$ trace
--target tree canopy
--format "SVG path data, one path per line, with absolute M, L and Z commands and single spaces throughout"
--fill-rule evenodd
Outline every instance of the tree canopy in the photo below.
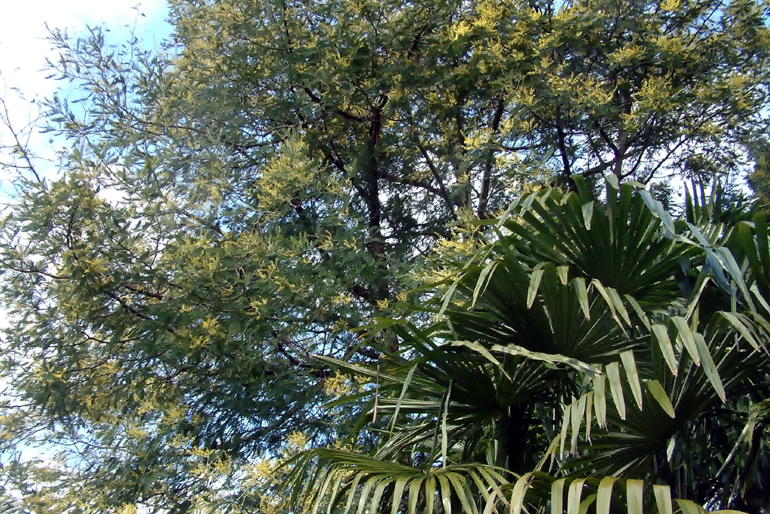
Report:
M 662 192 L 683 178 L 714 185 L 762 168 L 767 139 L 768 50 L 767 4 L 757 1 L 440 1 L 173 1 L 171 7 L 172 38 L 156 51 L 144 51 L 137 40 L 111 45 L 98 27 L 82 40 L 51 34 L 61 58 L 51 64 L 55 77 L 72 85 L 46 103 L 48 129 L 71 142 L 54 171 L 35 169 L 31 148 L 18 147 L 17 198 L 2 226 L 2 297 L 12 323 L 3 333 L 3 378 L 9 386 L 0 423 L 4 453 L 43 443 L 59 452 L 58 461 L 43 467 L 15 460 L 5 473 L 11 511 L 114 512 L 137 505 L 155 512 L 256 511 L 265 492 L 255 470 L 301 434 L 311 446 L 334 445 L 350 437 L 360 450 L 375 454 L 384 442 L 379 431 L 360 431 L 373 385 L 355 384 L 360 402 L 347 402 L 345 410 L 324 408 L 342 361 L 376 370 L 382 354 L 408 360 L 414 350 L 397 326 L 372 328 L 372 320 L 405 316 L 423 329 L 433 314 L 408 308 L 432 296 L 425 285 L 451 275 L 494 237 L 493 220 L 505 210 L 534 191 L 582 191 L 587 223 L 603 209 L 602 177 L 637 182 Z M 579 273 L 640 302 L 642 311 L 683 301 L 677 276 L 695 269 L 721 277 L 716 266 L 672 260 L 634 292 L 605 282 L 598 246 L 591 268 Z M 579 240 L 553 250 L 533 242 L 524 273 L 545 281 L 552 272 L 536 266 Z M 652 258 L 638 247 L 622 270 L 624 281 Z M 541 403 L 554 410 L 570 404 L 561 392 L 557 403 Z M 566 221 L 555 218 L 549 226 L 555 238 Z M 562 355 L 561 349 L 532 348 L 528 351 Z M 736 253 L 733 260 L 742 267 L 749 254 Z M 546 231 L 522 224 L 534 236 Z M 609 353 L 632 349 L 622 342 Z

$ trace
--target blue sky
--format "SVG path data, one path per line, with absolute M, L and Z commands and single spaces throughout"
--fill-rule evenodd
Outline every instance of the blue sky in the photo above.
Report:
M 46 78 L 46 58 L 55 60 L 57 56 L 46 39 L 48 34 L 46 27 L 65 29 L 73 36 L 85 33 L 86 27 L 99 25 L 110 29 L 111 42 L 118 43 L 127 38 L 131 29 L 150 47 L 157 47 L 162 39 L 170 34 L 171 28 L 166 21 L 168 13 L 166 0 L 146 0 L 140 4 L 133 0 L 21 0 L 12 2 L 7 0 L 3 6 L 3 14 L 0 19 L 0 116 L 4 116 L 3 103 L 7 111 L 7 115 L 15 130 L 20 131 L 37 117 L 39 102 L 52 95 L 62 84 Z M 50 134 L 41 135 L 32 125 L 30 131 L 29 144 L 35 154 L 52 161 L 56 153 L 57 141 L 50 144 Z M 13 173 L 0 167 L 0 217 L 6 212 L 3 207 L 9 200 Z M 0 123 L 0 163 L 9 161 L 3 148 L 13 143 L 13 138 L 7 127 Z M 46 458 L 43 449 L 28 448 L 23 453 L 25 458 L 36 456 Z M 8 322 L 0 307 L 0 329 Z M 50 169 L 44 171 L 56 174 L 52 164 Z
M 171 29 L 166 20 L 168 13 L 166 0 L 144 0 L 140 3 L 135 0 L 19 0 L 5 3 L 0 21 L 0 96 L 8 110 L 8 116 L 12 124 L 20 130 L 38 115 L 37 106 L 40 100 L 51 96 L 60 84 L 52 80 L 45 79 L 46 58 L 55 60 L 57 56 L 47 39 L 48 31 L 45 27 L 65 29 L 73 36 L 84 33 L 87 25 L 93 26 L 100 25 L 110 30 L 111 42 L 118 43 L 126 39 L 131 29 L 150 47 L 155 47 L 170 34 Z M 28 143 L 39 156 L 52 159 L 56 147 L 49 144 L 50 135 L 39 135 L 34 132 Z M 0 169 L 0 197 L 9 191 L 9 184 L 12 174 Z M 13 139 L 7 128 L 0 123 L 0 148 L 13 144 Z M 7 160 L 0 149 L 0 162 Z

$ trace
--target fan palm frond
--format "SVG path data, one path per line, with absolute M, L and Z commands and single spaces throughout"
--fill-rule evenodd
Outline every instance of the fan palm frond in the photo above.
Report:
M 291 460 L 293 495 L 312 499 L 314 511 L 399 512 L 545 512 L 575 514 L 617 512 L 642 513 L 645 504 L 656 503 L 660 514 L 702 512 L 702 505 L 735 506 L 749 483 L 756 483 L 764 445 L 770 365 L 767 342 L 770 337 L 770 248 L 765 218 L 717 208 L 702 190 L 689 196 L 683 214 L 677 219 L 638 184 L 620 184 L 608 178 L 606 203 L 594 201 L 578 177 L 577 192 L 539 191 L 520 199 L 493 226 L 499 237 L 458 268 L 457 278 L 438 301 L 439 322 L 420 328 L 403 319 L 375 323 L 399 339 L 401 354 L 389 354 L 376 365 L 319 357 L 325 364 L 371 379 L 374 388 L 334 403 L 369 401 L 365 420 L 380 442 L 368 455 L 325 448 L 311 450 Z M 673 500 L 668 485 L 680 496 L 696 501 Z

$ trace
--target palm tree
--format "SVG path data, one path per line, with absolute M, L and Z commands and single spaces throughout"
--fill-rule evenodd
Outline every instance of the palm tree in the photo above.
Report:
M 716 192 L 708 198 L 701 188 L 688 195 L 684 212 L 675 219 L 638 184 L 619 184 L 610 177 L 604 203 L 594 200 L 585 184 L 577 178 L 575 193 L 546 189 L 523 198 L 487 227 L 497 237 L 459 270 L 431 311 L 442 321 L 421 326 L 407 319 L 379 320 L 378 327 L 397 334 L 401 342 L 399 354 L 386 354 L 376 369 L 345 360 L 323 359 L 344 371 L 371 378 L 366 428 L 380 432 L 382 444 L 367 454 L 319 447 L 291 460 L 293 495 L 329 512 L 435 512 L 501 512 L 538 511 L 603 514 L 617 508 L 639 513 L 645 503 L 656 503 L 660 513 L 703 511 L 702 506 L 762 512 L 768 485 L 767 437 L 763 429 L 769 418 L 767 337 L 769 332 L 770 254 L 765 216 L 726 206 Z M 360 394 L 340 402 L 360 402 Z

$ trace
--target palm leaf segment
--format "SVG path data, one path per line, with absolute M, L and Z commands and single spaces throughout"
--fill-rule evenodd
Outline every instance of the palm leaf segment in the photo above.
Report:
M 706 514 L 706 509 L 691 500 L 673 499 L 669 485 L 652 484 L 652 494 L 646 494 L 644 480 L 611 477 L 597 478 L 555 478 L 543 472 L 532 472 L 516 477 L 498 468 L 479 464 L 454 465 L 424 470 L 339 450 L 317 449 L 306 452 L 293 462 L 296 475 L 303 475 L 313 486 L 309 492 L 304 488 L 294 489 L 313 496 L 312 512 L 369 514 L 402 512 L 411 514 L 440 512 L 485 513 L 502 512 L 519 513 L 528 507 L 548 501 L 552 513 L 585 513 L 590 509 L 597 514 L 626 511 L 630 514 L 650 513 L 653 502 L 659 514 L 673 514 L 675 508 L 685 514 Z M 739 514 L 733 510 L 718 510 L 714 514 Z
M 726 505 L 746 473 L 730 472 L 702 446 L 697 451 L 687 437 L 699 437 L 721 411 L 748 411 L 766 398 L 768 309 L 765 299 L 770 271 L 767 231 L 763 215 L 727 225 L 714 219 L 705 195 L 688 197 L 684 216 L 675 220 L 639 185 L 608 182 L 606 204 L 593 201 L 579 179 L 577 193 L 564 194 L 555 190 L 533 193 L 512 206 L 494 227 L 500 236 L 465 266 L 440 302 L 448 323 L 420 329 L 403 320 L 387 322 L 403 341 L 404 355 L 390 355 L 377 371 L 351 362 L 326 360 L 348 372 L 376 377 L 380 384 L 374 415 L 388 420 L 382 445 L 370 456 L 320 448 L 301 455 L 294 464 L 294 493 L 309 495 L 331 512 L 347 492 L 346 508 L 358 504 L 358 512 L 388 504 L 393 512 L 412 512 L 440 501 L 445 512 L 454 507 L 465 512 L 542 505 L 550 497 L 551 505 L 582 512 L 593 502 L 604 511 L 614 478 L 596 482 L 596 492 L 582 498 L 578 492 L 595 482 L 580 482 L 582 476 L 626 477 L 628 512 L 640 507 L 642 478 L 671 483 L 681 495 Z M 645 490 L 663 512 L 698 510 L 695 503 L 672 503 L 669 490 L 659 486 Z M 737 440 L 727 446 L 736 471 L 750 463 L 735 461 Z M 546 466 L 560 479 L 525 471 Z M 566 504 L 555 498 L 561 487 L 567 492 Z M 703 477 L 691 478 L 696 465 Z

